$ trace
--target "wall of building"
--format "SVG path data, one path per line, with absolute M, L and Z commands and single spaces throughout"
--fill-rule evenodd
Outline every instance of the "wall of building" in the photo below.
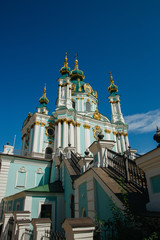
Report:
M 70 217 L 70 201 L 72 193 L 74 196 L 74 191 L 72 187 L 72 181 L 70 177 L 66 168 L 65 166 L 64 168 L 64 192 L 65 208 L 65 217 L 68 218 Z
M 7 184 L 5 196 L 13 195 L 14 194 L 24 190 L 27 189 L 37 186 L 43 185 L 48 183 L 49 179 L 50 168 L 48 167 L 44 164 L 42 164 L 39 162 L 29 163 L 31 164 L 22 162 L 21 163 L 11 162 L 10 165 L 7 182 Z M 20 172 L 18 171 L 24 167 L 25 182 L 25 186 L 23 187 L 18 187 L 19 178 L 20 176 Z M 41 173 L 36 173 L 39 171 Z
M 113 203 L 111 199 L 106 193 L 97 181 L 95 179 L 94 183 L 95 187 L 95 212 L 96 216 L 98 219 L 99 220 L 103 220 L 107 221 L 108 219 L 112 217 L 112 209 Z
M 83 217 L 82 216 L 85 209 L 86 216 L 87 218 L 88 214 L 88 206 L 87 191 L 87 183 L 86 182 L 82 183 L 79 187 L 79 217 Z

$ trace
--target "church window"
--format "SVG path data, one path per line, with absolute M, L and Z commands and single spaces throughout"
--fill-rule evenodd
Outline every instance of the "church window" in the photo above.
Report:
M 47 159 L 51 159 L 52 157 L 52 152 L 53 152 L 52 148 L 48 147 L 47 147 L 45 151 L 45 158 Z
M 75 101 L 72 101 L 72 106 L 75 110 Z
M 16 182 L 16 187 L 20 187 L 24 188 L 26 184 L 26 181 L 27 173 L 24 166 L 22 167 L 17 171 Z
M 156 175 L 158 176 L 151 177 L 151 182 L 152 192 L 155 193 L 160 193 L 160 175 Z
M 74 197 L 73 193 L 70 197 L 70 217 L 73 218 L 74 218 Z
M 16 207 L 16 211 L 19 211 L 20 209 L 20 204 L 21 203 L 17 202 Z
M 51 204 L 42 204 L 41 207 L 41 218 L 50 218 L 51 220 L 52 206 Z
M 47 132 L 50 137 L 53 137 L 54 135 L 54 129 L 50 127 L 48 129 L 47 127 Z
M 88 102 L 86 102 L 86 111 L 91 111 L 91 104 Z

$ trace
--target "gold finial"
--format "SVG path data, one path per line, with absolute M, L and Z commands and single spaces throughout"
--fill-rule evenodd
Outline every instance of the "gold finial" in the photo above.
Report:
M 44 97 L 46 97 L 46 82 L 45 84 L 43 94 Z
M 110 73 L 110 81 L 113 81 L 112 71 L 110 71 L 109 75 Z
M 68 67 L 68 58 L 67 57 L 68 53 L 66 51 L 65 55 L 64 66 Z
M 78 69 L 78 62 L 77 58 L 78 54 L 76 52 L 75 57 L 75 69 Z

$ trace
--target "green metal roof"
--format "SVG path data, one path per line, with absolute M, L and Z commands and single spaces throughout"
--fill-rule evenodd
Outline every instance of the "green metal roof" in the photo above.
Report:
M 40 186 L 39 186 L 25 190 L 25 192 L 39 192 L 54 193 L 63 193 L 64 191 L 63 186 L 62 188 L 62 183 L 59 181 L 55 181 L 57 182 L 47 184 Z

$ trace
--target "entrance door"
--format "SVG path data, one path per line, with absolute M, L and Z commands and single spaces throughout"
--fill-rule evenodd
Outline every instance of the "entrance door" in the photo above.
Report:
M 48 218 L 52 219 L 52 214 L 51 216 L 52 212 L 52 205 L 50 204 L 42 204 L 41 207 L 41 218 Z

